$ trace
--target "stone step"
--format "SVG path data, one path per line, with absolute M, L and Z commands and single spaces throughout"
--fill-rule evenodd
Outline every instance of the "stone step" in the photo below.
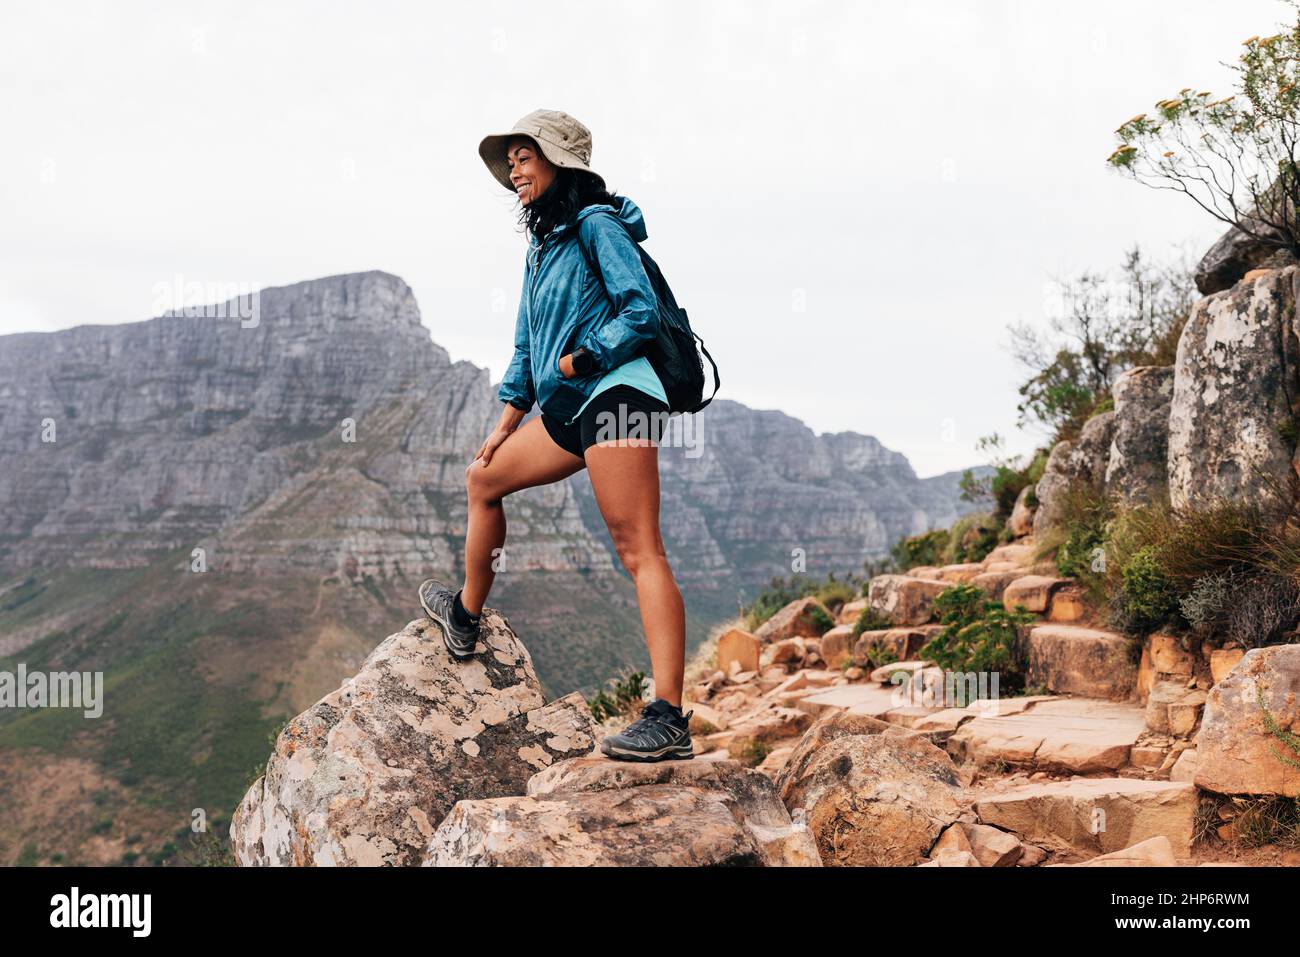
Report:
M 945 566 L 938 569 L 937 579 L 952 584 L 967 583 L 980 574 L 985 570 L 982 563 L 964 563 Z
M 853 625 L 868 606 L 868 601 L 864 596 L 845 603 L 840 609 L 836 617 L 836 623 L 840 625 Z
M 976 792 L 972 805 L 980 821 L 1015 833 L 1023 840 L 1060 852 L 1090 856 L 1118 852 L 1144 841 L 1161 836 L 1168 838 L 1174 855 L 1182 859 L 1190 856 L 1197 797 L 1194 785 L 1185 783 L 1114 778 L 1078 778 L 1067 780 L 1029 783 L 1003 791 Z
M 1033 769 L 1064 771 L 1079 774 L 1116 771 L 1130 764 L 1130 752 L 1145 729 L 1144 710 L 1136 704 L 1082 698 L 1055 698 L 1035 701 L 1019 713 L 981 716 L 962 722 L 946 743 L 947 749 L 956 761 L 970 761 L 982 766 L 1000 763 Z M 926 730 L 926 722 L 917 722 L 916 730 Z
M 1009 582 L 1003 591 L 1002 600 L 1007 611 L 1015 610 L 1018 606 L 1037 614 L 1048 612 L 1054 592 L 1069 583 L 1070 579 L 1037 575 L 1026 575 Z
M 1027 540 L 1022 542 L 999 545 L 992 550 L 984 559 L 983 564 L 987 567 L 992 564 L 1005 562 L 1013 563 L 1022 567 L 1030 567 L 1034 562 L 1034 554 L 1036 547 L 1032 541 Z
M 854 662 L 859 665 L 865 665 L 873 645 L 890 650 L 898 661 L 906 661 L 914 659 L 924 645 L 942 630 L 942 626 L 935 624 L 912 626 L 862 632 L 854 642 L 852 650 Z
M 895 696 L 898 688 L 869 683 L 838 686 L 816 694 L 803 697 L 794 705 L 799 709 L 817 717 L 828 711 L 846 711 L 878 717 L 895 708 L 902 706 Z
M 1138 666 L 1130 653 L 1130 639 L 1112 632 L 1066 624 L 1048 623 L 1032 628 L 1029 638 L 1029 660 L 1028 683 L 1055 692 L 1112 700 L 1127 700 L 1133 696 L 1137 683 Z
M 1081 621 L 1090 615 L 1091 611 L 1087 597 L 1083 588 L 1073 583 L 1069 583 L 1053 591 L 1046 615 L 1049 621 L 1059 623 L 1072 623 Z
M 971 584 L 987 593 L 993 600 L 1001 600 L 1007 587 L 1013 582 L 1024 576 L 1024 570 L 1018 568 L 1014 570 L 987 570 L 971 580 Z
M 934 612 L 934 599 L 952 585 L 948 582 L 901 575 L 888 574 L 872 577 L 868 587 L 868 600 L 871 607 L 895 625 L 919 625 L 930 621 Z

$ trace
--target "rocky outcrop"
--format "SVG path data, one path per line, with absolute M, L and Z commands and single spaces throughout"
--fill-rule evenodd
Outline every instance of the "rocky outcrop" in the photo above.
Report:
M 379 644 L 352 679 L 290 722 L 280 734 L 264 774 L 252 786 L 232 819 L 230 841 L 241 865 L 409 865 L 421 863 L 431 835 L 459 799 L 523 794 L 530 776 L 558 760 L 591 752 L 595 744 L 595 725 L 580 694 L 545 703 L 528 652 L 498 612 L 483 609 L 481 653 L 466 663 L 450 659 L 435 625 L 421 618 Z
M 1042 477 L 1036 487 L 1038 507 L 1034 517 L 1034 533 L 1039 535 L 1060 522 L 1067 497 L 1071 488 L 1089 488 L 1100 490 L 1103 486 L 1109 461 L 1115 426 L 1115 413 L 1111 411 L 1094 416 L 1083 427 L 1076 442 L 1059 442 L 1051 451 Z
M 1032 485 L 1028 485 L 1019 493 L 1013 507 L 1012 512 L 1008 519 L 1008 527 L 1013 538 L 1022 538 L 1032 534 L 1035 514 L 1037 507 L 1036 488 Z
M 560 762 L 534 776 L 528 783 L 527 796 L 538 799 L 554 799 L 567 795 L 609 793 L 655 785 L 670 785 L 706 791 L 718 797 L 729 809 L 733 818 L 759 849 L 763 862 L 769 866 L 821 866 L 812 834 L 802 823 L 793 821 L 769 777 L 757 771 L 728 760 L 697 760 L 639 764 L 611 761 L 597 756 Z
M 762 866 L 763 858 L 753 839 L 733 817 L 725 801 L 717 793 L 672 785 L 653 785 L 606 793 L 582 793 L 551 799 L 512 797 L 459 802 L 433 836 L 423 863 L 427 866 L 588 866 L 611 867 L 648 866 Z
M 695 760 L 640 764 L 613 761 L 597 756 L 561 761 L 531 778 L 524 796 L 459 801 L 430 840 L 423 864 L 436 866 L 822 866 L 815 843 L 802 821 L 793 821 L 768 776 L 727 760 Z
M 1244 223 L 1250 231 L 1246 232 L 1234 226 L 1230 227 L 1205 254 L 1196 266 L 1193 276 L 1198 290 L 1205 296 L 1230 288 L 1240 281 L 1249 271 L 1261 268 L 1280 268 L 1295 263 L 1295 257 L 1281 245 L 1281 234 L 1275 229 L 1253 218 L 1254 212 L 1245 217 Z M 1289 216 L 1294 221 L 1294 211 Z
M 1196 743 L 1195 783 L 1199 788 L 1224 794 L 1238 794 L 1300 796 L 1300 751 L 1283 739 L 1295 742 L 1300 734 L 1300 643 L 1254 649 L 1246 653 L 1225 679 L 1210 689 Z M 1270 716 L 1275 730 L 1269 730 Z
M 1170 502 L 1175 507 L 1200 507 L 1220 498 L 1261 503 L 1290 495 L 1293 478 L 1292 459 L 1296 444 L 1296 403 L 1300 398 L 1300 355 L 1293 323 L 1297 266 L 1269 272 L 1195 303 L 1179 342 L 1169 420 L 1168 471 Z
M 922 736 L 865 716 L 836 712 L 818 720 L 795 748 L 776 781 L 780 795 L 792 814 L 804 814 L 826 865 L 914 865 L 924 859 L 944 829 L 955 821 L 960 811 L 960 784 L 950 758 Z
M 1126 504 L 1159 503 L 1168 499 L 1167 465 L 1169 420 L 1175 375 L 1173 367 L 1152 367 L 1134 368 L 1119 375 L 1112 389 L 1115 410 L 1115 427 L 1105 475 L 1105 487 Z

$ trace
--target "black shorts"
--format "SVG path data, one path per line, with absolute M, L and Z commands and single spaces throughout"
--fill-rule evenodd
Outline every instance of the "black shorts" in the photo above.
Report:
M 586 406 L 576 421 L 566 424 L 543 412 L 540 416 L 549 435 L 562 448 L 583 459 L 588 447 L 598 442 L 622 438 L 648 438 L 658 443 L 669 414 L 669 406 L 655 397 L 627 384 L 618 384 L 597 394 Z

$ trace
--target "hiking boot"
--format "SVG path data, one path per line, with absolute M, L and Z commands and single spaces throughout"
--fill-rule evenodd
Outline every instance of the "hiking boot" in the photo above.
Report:
M 642 709 L 641 716 L 620 733 L 604 737 L 599 748 L 603 754 L 613 759 L 645 762 L 676 759 L 689 759 L 694 757 L 689 728 L 689 720 L 693 712 L 683 714 L 663 699 L 657 699 Z
M 460 661 L 473 657 L 480 635 L 480 626 L 478 620 L 467 626 L 460 625 L 454 613 L 454 606 L 457 593 L 438 580 L 427 580 L 420 586 L 419 593 L 420 603 L 425 613 L 441 630 L 444 642 L 453 659 Z

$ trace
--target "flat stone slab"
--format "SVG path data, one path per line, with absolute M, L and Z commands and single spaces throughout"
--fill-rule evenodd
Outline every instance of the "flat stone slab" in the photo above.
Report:
M 1078 778 L 1069 780 L 1032 783 L 1000 792 L 977 793 L 973 805 L 981 822 L 1011 831 L 1026 841 L 1056 850 L 1093 855 L 1114 853 L 1155 837 L 1166 836 L 1176 857 L 1189 857 L 1196 804 L 1196 789 L 1192 784 L 1122 778 Z
M 1131 749 L 1145 729 L 1144 709 L 1135 704 L 1085 699 L 1056 698 L 1031 702 L 1019 713 L 978 716 L 961 724 L 947 742 L 947 749 L 954 759 L 984 765 L 1000 762 L 1037 769 L 1063 770 L 1079 774 L 1118 770 L 1129 763 Z
M 1177 866 L 1177 861 L 1168 837 L 1161 835 L 1138 843 L 1129 848 L 1096 857 L 1082 863 L 1070 865 L 1046 865 L 1050 867 L 1063 866 L 1086 867 L 1170 867 Z
M 1034 560 L 1035 544 L 1031 541 L 1005 544 L 996 547 L 986 556 L 983 563 L 986 568 L 997 563 L 1004 562 L 1013 563 L 1022 567 L 1031 566 Z
M 908 703 L 898 696 L 899 688 L 869 684 L 852 684 L 835 687 L 800 699 L 794 706 L 817 717 L 827 711 L 840 710 L 877 717 Z
M 967 583 L 985 570 L 981 563 L 961 563 L 942 567 L 938 569 L 938 578 L 943 581 L 955 583 Z

